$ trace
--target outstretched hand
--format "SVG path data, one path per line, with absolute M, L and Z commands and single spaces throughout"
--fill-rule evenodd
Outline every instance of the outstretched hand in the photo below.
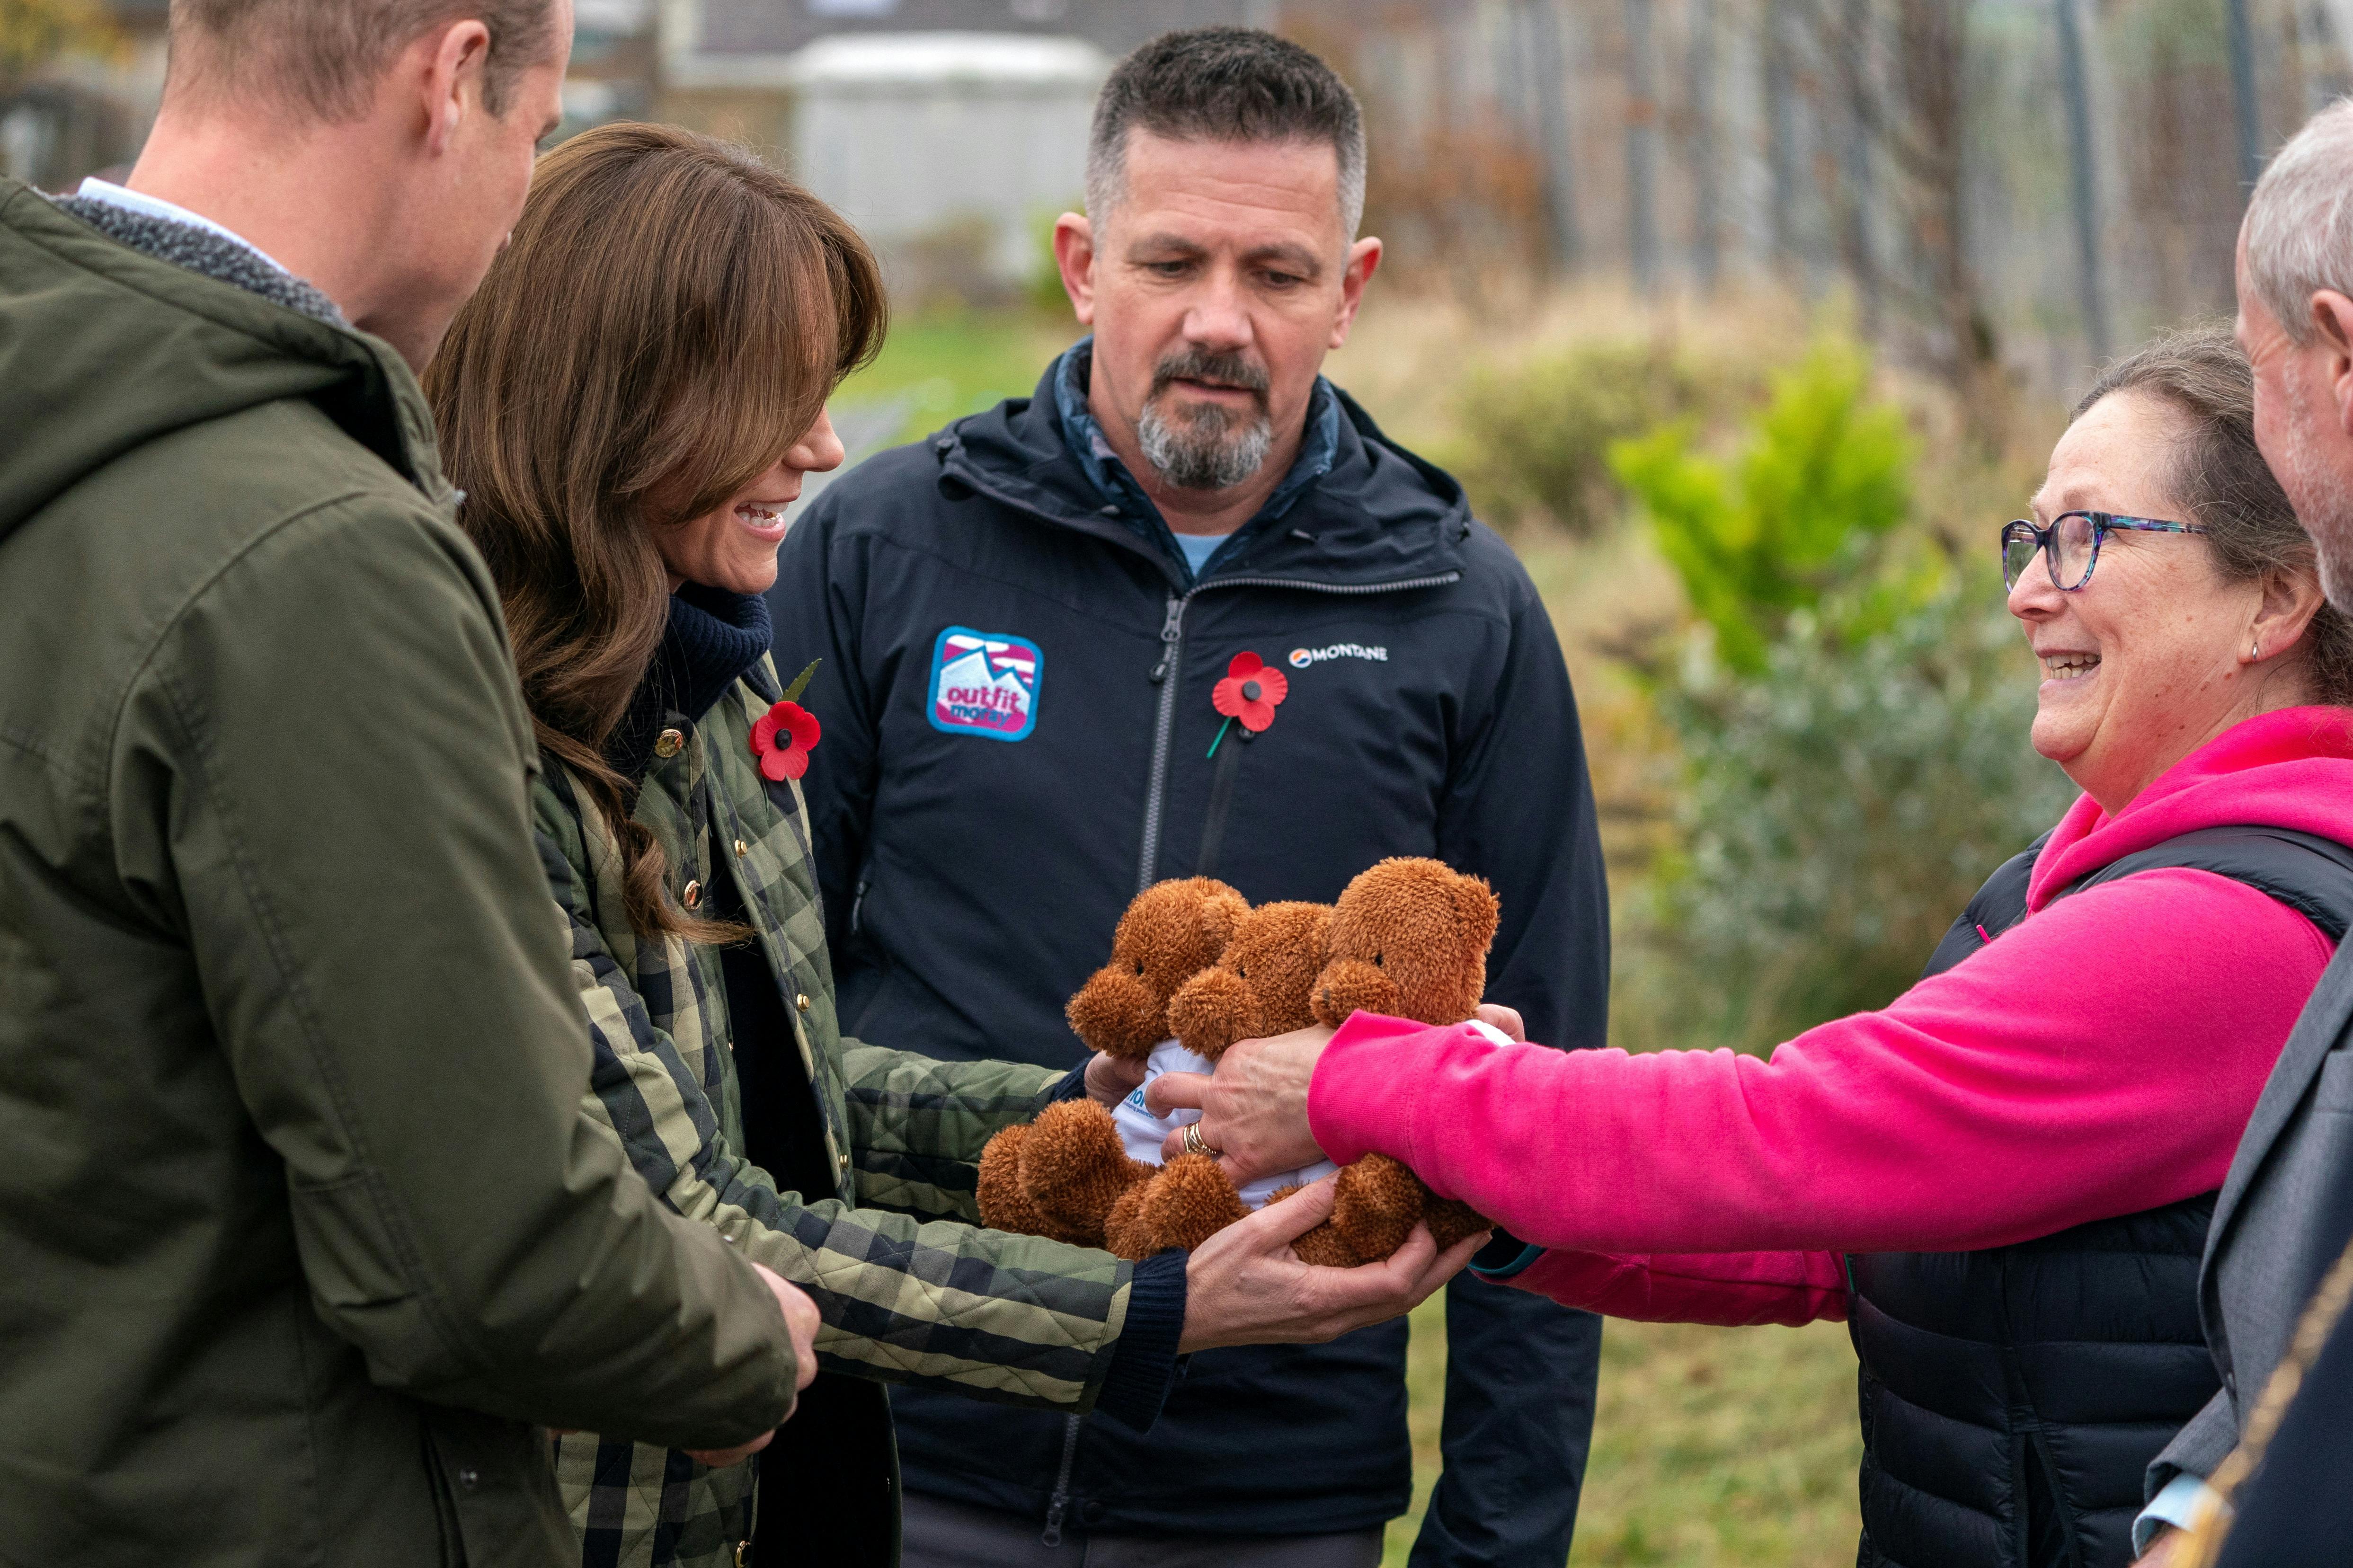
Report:
M 1165 1073 L 1145 1089 L 1147 1110 L 1159 1117 L 1182 1108 L 1200 1110 L 1199 1136 L 1209 1148 L 1220 1151 L 1219 1163 L 1237 1187 L 1255 1178 L 1312 1165 L 1324 1157 L 1315 1142 L 1307 1117 L 1308 1089 L 1316 1064 L 1335 1031 L 1316 1025 L 1290 1034 L 1234 1044 L 1222 1054 L 1213 1075 Z M 1183 1130 L 1166 1139 L 1163 1152 L 1168 1159 L 1182 1152 Z
M 1147 1110 L 1161 1118 L 1178 1109 L 1198 1110 L 1201 1142 L 1220 1153 L 1219 1164 L 1238 1186 L 1256 1178 L 1311 1165 L 1326 1157 L 1315 1142 L 1308 1116 L 1308 1093 L 1318 1062 L 1335 1031 L 1319 1025 L 1288 1034 L 1234 1044 L 1219 1058 L 1214 1074 L 1165 1073 L 1145 1089 Z M 1475 1010 L 1478 1020 L 1519 1044 L 1525 1041 L 1525 1022 L 1515 1009 L 1483 1003 Z M 1181 1128 L 1164 1141 L 1164 1158 L 1186 1152 Z
M 1331 1215 L 1334 1184 L 1329 1177 L 1217 1232 L 1189 1255 L 1187 1272 L 1187 1304 L 1179 1353 L 1228 1345 L 1322 1342 L 1409 1312 L 1463 1267 L 1492 1233 L 1480 1232 L 1440 1254 L 1426 1226 L 1418 1224 L 1405 1243 L 1388 1259 L 1350 1268 L 1314 1266 L 1299 1261 L 1290 1244 Z

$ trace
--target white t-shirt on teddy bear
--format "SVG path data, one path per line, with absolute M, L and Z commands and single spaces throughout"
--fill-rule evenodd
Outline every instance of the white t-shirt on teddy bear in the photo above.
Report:
M 1199 1110 L 1181 1108 L 1164 1118 L 1152 1115 L 1145 1108 L 1145 1088 L 1165 1072 L 1213 1074 L 1215 1064 L 1170 1039 L 1155 1047 L 1147 1059 L 1145 1079 L 1114 1109 L 1113 1117 L 1129 1157 L 1155 1166 L 1164 1163 L 1162 1146 L 1168 1134 L 1201 1119 Z M 1261 1208 L 1274 1192 L 1287 1185 L 1305 1184 L 1336 1173 L 1337 1165 L 1326 1159 L 1303 1169 L 1257 1179 L 1240 1187 L 1240 1198 L 1250 1210 Z
M 1129 1158 L 1156 1165 L 1164 1163 L 1163 1144 L 1168 1134 L 1201 1119 L 1199 1110 L 1181 1108 L 1162 1118 L 1152 1115 L 1145 1107 L 1145 1089 L 1153 1079 L 1166 1072 L 1213 1074 L 1215 1064 L 1170 1039 L 1155 1047 L 1148 1058 L 1145 1080 L 1113 1110 L 1113 1118 Z M 1239 1189 L 1247 1208 L 1259 1210 L 1274 1192 L 1288 1185 L 1303 1185 L 1336 1173 L 1339 1167 L 1327 1159 L 1304 1168 L 1253 1180 Z M 1470 1026 L 1499 1046 L 1513 1044 L 1507 1036 L 1475 1019 Z

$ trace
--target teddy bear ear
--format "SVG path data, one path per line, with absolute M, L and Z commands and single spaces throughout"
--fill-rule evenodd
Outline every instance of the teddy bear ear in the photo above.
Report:
M 1452 890 L 1458 914 L 1463 923 L 1466 958 L 1482 963 L 1499 927 L 1500 904 L 1485 879 L 1477 877 L 1463 875 L 1456 877 Z
M 1199 918 L 1203 934 L 1213 962 L 1223 953 L 1250 910 L 1248 902 L 1239 891 L 1220 882 L 1205 879 L 1208 891 L 1199 907 Z

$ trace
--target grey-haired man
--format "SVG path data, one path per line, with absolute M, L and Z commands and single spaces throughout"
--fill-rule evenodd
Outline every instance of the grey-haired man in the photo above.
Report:
M 2168 1555 L 2174 1531 L 2206 1500 L 2204 1481 L 2239 1440 L 2317 1284 L 2353 1236 L 2353 950 L 2341 950 L 2311 996 L 2257 1105 L 2218 1199 L 2200 1276 L 2201 1315 L 2223 1387 L 2149 1468 L 2149 1504 L 2135 1529 L 2147 1563 Z M 2237 258 L 2238 334 L 2254 369 L 2256 441 L 2316 543 L 2324 588 L 2339 609 L 2353 608 L 2353 100 L 2322 111 L 2276 155 L 2251 197 Z

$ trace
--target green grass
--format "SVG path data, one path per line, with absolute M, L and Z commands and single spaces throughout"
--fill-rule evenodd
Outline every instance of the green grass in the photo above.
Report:
M 833 402 L 842 408 L 902 396 L 910 406 L 896 439 L 914 440 L 953 419 L 987 407 L 1007 397 L 1029 395 L 1048 361 L 1084 331 L 1070 317 L 1023 311 L 934 313 L 895 319 L 877 361 L 843 383 Z
M 1820 1322 L 1802 1329 L 1729 1329 L 1612 1321 L 1605 1328 L 1595 1436 L 1570 1562 L 1571 1565 L 1671 1563 L 1696 1568 L 1828 1568 L 1852 1563 L 1857 1536 L 1855 1471 L 1860 1447 L 1854 1407 L 1854 1362 L 1843 1325 Z M 1437 1474 L 1445 1352 L 1441 1296 L 1415 1312 L 1409 1373 L 1416 1484 L 1412 1510 L 1388 1528 L 1385 1568 L 1404 1565 Z

